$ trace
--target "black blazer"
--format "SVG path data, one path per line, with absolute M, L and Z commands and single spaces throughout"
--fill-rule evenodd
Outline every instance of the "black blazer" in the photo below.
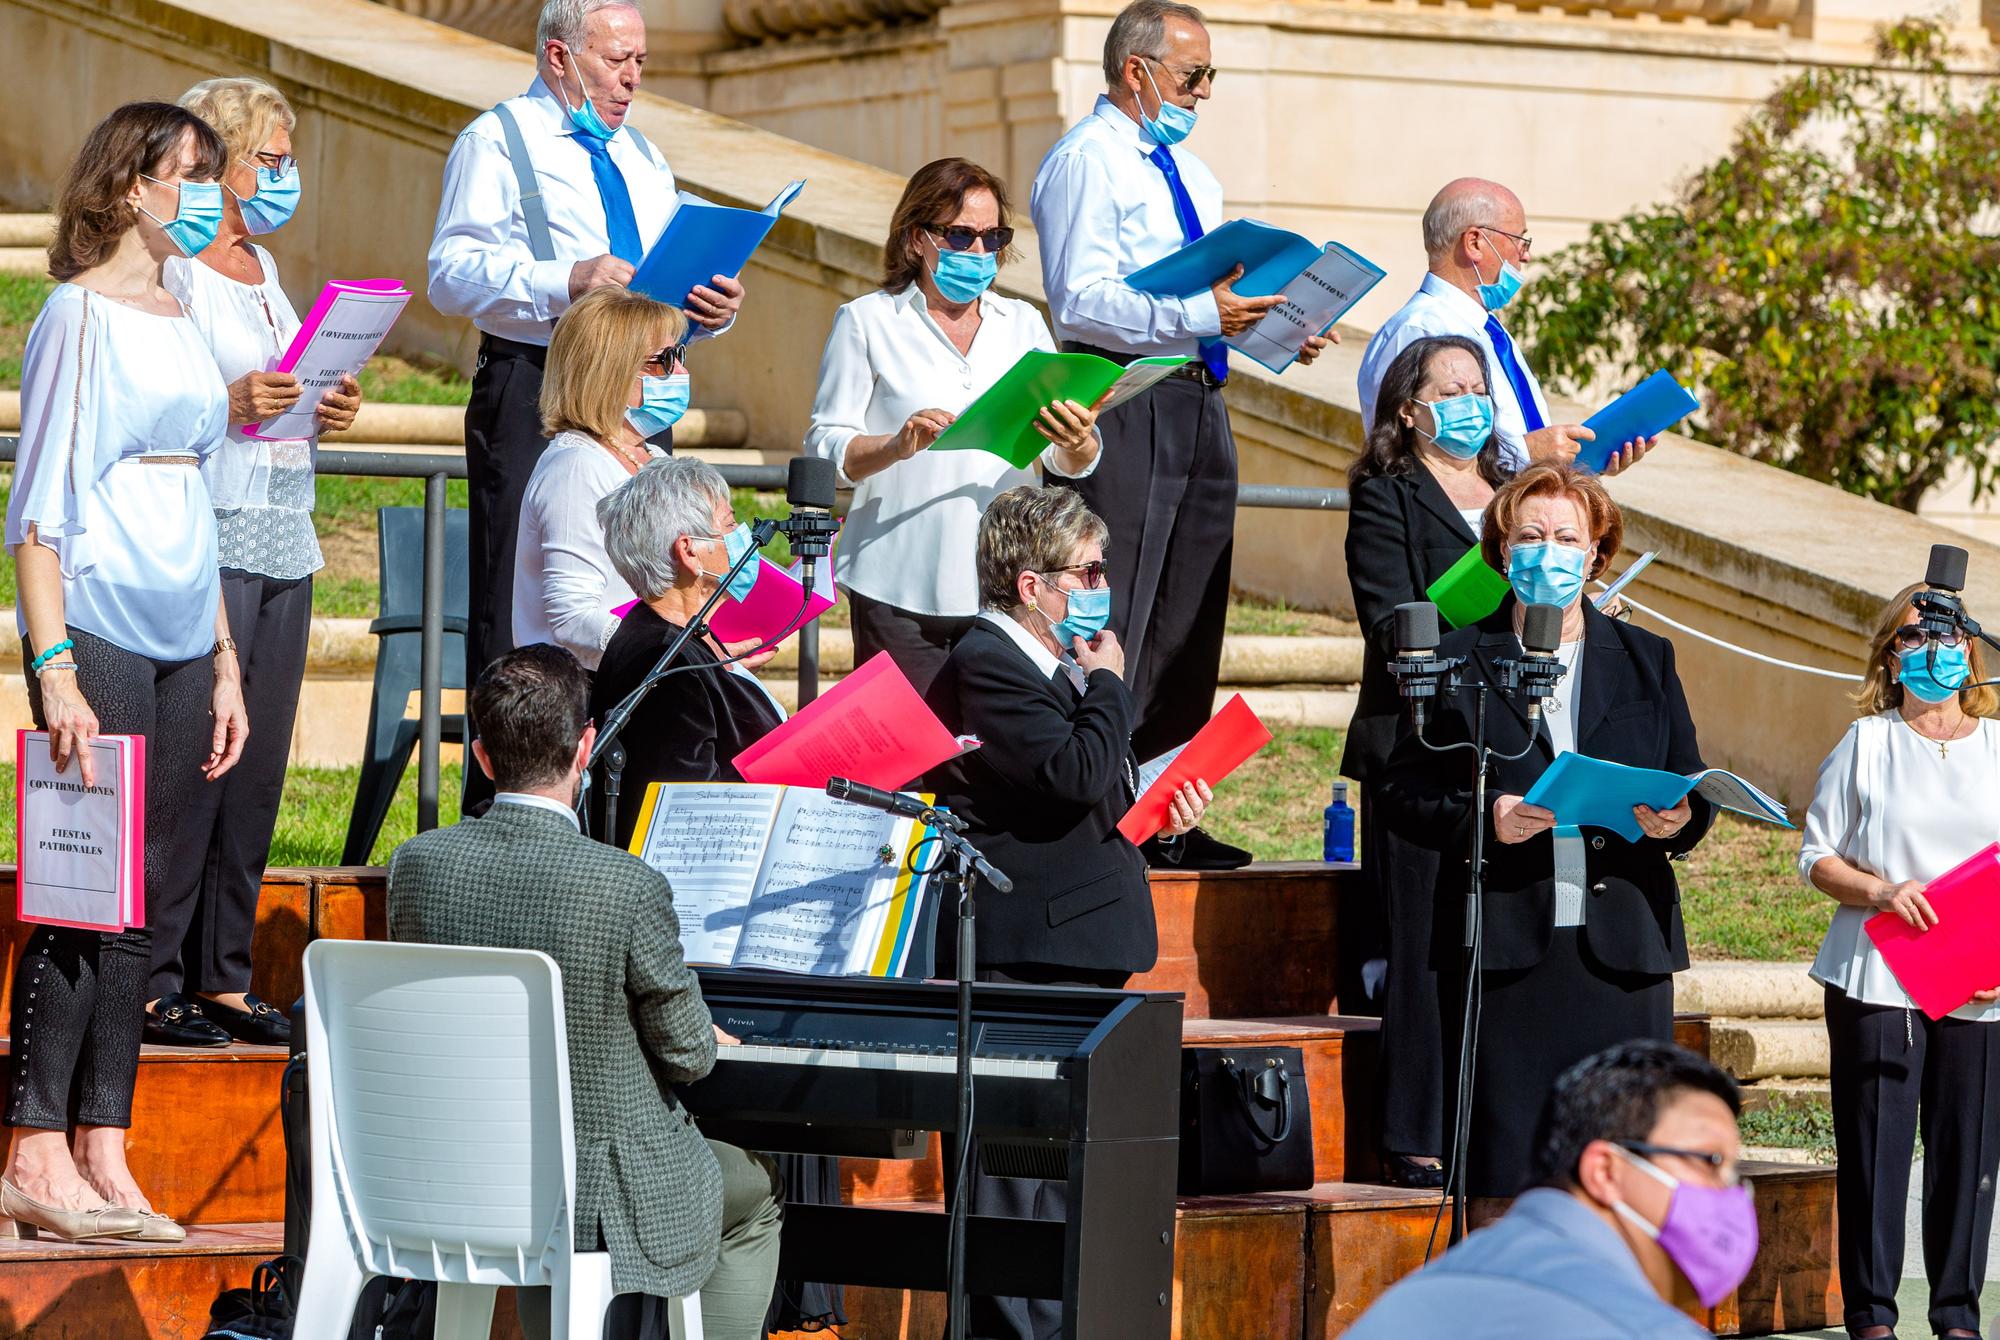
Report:
M 1144 859 L 1115 828 L 1133 801 L 1137 766 L 1129 745 L 1134 703 L 1124 682 L 1109 670 L 1093 671 L 1081 696 L 1064 672 L 1048 678 L 1010 637 L 981 619 L 955 644 L 927 699 L 951 732 L 979 736 L 982 747 L 933 771 L 928 782 L 940 800 L 967 821 L 970 841 L 1015 883 L 1011 895 L 982 889 L 977 906 L 979 966 L 1025 965 L 1130 972 L 1148 970 L 1157 958 L 1157 932 Z M 947 910 L 939 915 L 937 972 L 946 976 L 956 961 L 955 919 Z
M 654 782 L 742 781 L 731 762 L 741 751 L 781 725 L 781 717 L 763 691 L 742 676 L 720 666 L 713 651 L 697 639 L 682 649 L 679 663 L 703 668 L 670 676 L 655 685 L 621 734 L 628 760 L 622 779 L 616 845 L 628 848 L 648 783 Z M 610 710 L 647 675 L 680 628 L 641 603 L 630 612 L 607 646 L 593 679 L 590 712 L 600 727 Z M 600 778 L 593 780 L 593 832 L 602 833 L 602 787 Z
M 1427 599 L 1426 590 L 1479 541 L 1430 470 L 1419 462 L 1408 476 L 1377 475 L 1360 481 L 1351 487 L 1345 555 L 1356 615 L 1366 639 L 1362 680 L 1341 763 L 1341 774 L 1370 783 L 1386 762 L 1402 728 L 1404 707 L 1386 663 L 1393 657 L 1393 611 L 1397 604 Z
M 1686 774 L 1704 767 L 1669 641 L 1611 619 L 1586 604 L 1581 699 L 1575 708 L 1579 752 L 1599 759 Z M 1588 881 L 1583 938 L 1595 960 L 1615 972 L 1662 976 L 1689 966 L 1672 861 L 1696 846 L 1714 819 L 1709 802 L 1691 794 L 1692 818 L 1672 839 L 1627 841 L 1609 830 L 1585 828 Z M 1526 794 L 1554 759 L 1544 729 L 1532 750 L 1519 760 L 1495 762 L 1490 778 L 1486 830 L 1485 969 L 1522 969 L 1541 963 L 1551 940 L 1554 892 L 1552 835 L 1545 833 L 1520 844 L 1501 844 L 1494 839 L 1489 805 L 1502 794 Z M 1473 800 L 1469 751 L 1433 754 L 1406 733 L 1393 752 L 1379 783 L 1387 821 L 1403 837 L 1441 851 L 1437 923 L 1455 936 L 1460 934 Z M 1440 654 L 1467 657 L 1466 679 L 1495 679 L 1494 661 L 1522 655 L 1512 624 L 1512 598 L 1494 616 L 1443 638 Z M 1468 686 L 1436 707 L 1424 736 L 1435 745 L 1470 739 L 1475 693 Z M 1487 711 L 1489 743 L 1500 753 L 1518 752 L 1527 742 L 1525 706 L 1495 693 Z

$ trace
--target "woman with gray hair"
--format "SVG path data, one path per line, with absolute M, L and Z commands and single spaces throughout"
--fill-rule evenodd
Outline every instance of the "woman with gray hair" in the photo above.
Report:
M 697 613 L 749 541 L 748 527 L 737 523 L 726 482 L 715 468 L 694 458 L 654 459 L 597 504 L 609 561 L 640 601 L 607 644 L 592 684 L 591 714 L 598 722 L 648 674 L 668 645 Z M 681 663 L 702 671 L 663 679 L 648 695 L 620 735 L 628 757 L 621 793 L 636 800 L 651 782 L 741 781 L 729 760 L 783 722 L 784 711 L 744 665 L 711 636 L 690 640 L 680 653 Z M 615 833 L 593 828 L 620 847 L 628 846 L 639 805 L 622 804 Z M 743 570 L 753 576 L 758 558 Z

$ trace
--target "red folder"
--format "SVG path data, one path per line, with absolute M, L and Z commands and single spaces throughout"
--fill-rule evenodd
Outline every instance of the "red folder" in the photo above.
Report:
M 1926 885 L 1925 896 L 1937 916 L 1937 924 L 1925 932 L 1913 928 L 1891 911 L 1870 918 L 1864 927 L 1900 984 L 1930 1019 L 1937 1020 L 1969 1002 L 1975 993 L 2000 986 L 2000 843 L 1994 843 Z
M 882 652 L 737 756 L 732 763 L 746 782 L 823 788 L 830 778 L 841 777 L 889 790 L 899 789 L 961 751 L 957 740 L 938 719 L 886 652 Z
M 1274 738 L 1239 695 L 1235 696 L 1194 736 L 1119 822 L 1118 831 L 1137 846 L 1164 828 L 1171 800 L 1183 784 L 1200 778 L 1212 787 Z

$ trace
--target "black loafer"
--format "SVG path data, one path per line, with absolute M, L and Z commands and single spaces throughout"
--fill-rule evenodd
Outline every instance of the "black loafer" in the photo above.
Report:
M 1420 1157 L 1386 1152 L 1382 1157 L 1382 1169 L 1385 1180 L 1392 1185 L 1410 1189 L 1436 1189 L 1444 1186 L 1444 1173 L 1441 1163 L 1425 1161 Z
M 1216 871 L 1237 869 L 1250 864 L 1254 858 L 1249 851 L 1220 841 L 1198 826 L 1177 838 L 1154 837 L 1141 847 L 1150 867 L 1159 868 L 1206 871 Z
M 253 994 L 245 993 L 246 1009 L 239 1009 L 222 1002 L 204 997 L 199 1000 L 199 1008 L 207 1019 L 219 1025 L 231 1038 L 254 1045 L 288 1046 L 291 1039 L 291 1022 L 285 1014 Z
M 203 1016 L 201 1007 L 184 995 L 173 993 L 161 997 L 153 1010 L 146 1012 L 143 1037 L 147 1044 L 175 1047 L 216 1047 L 229 1045 L 230 1036 L 224 1029 Z

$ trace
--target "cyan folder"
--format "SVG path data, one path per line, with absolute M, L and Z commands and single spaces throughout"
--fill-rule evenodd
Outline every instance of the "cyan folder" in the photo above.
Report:
M 1687 775 L 1624 765 L 1567 751 L 1558 756 L 1523 799 L 1554 813 L 1558 826 L 1604 828 L 1634 843 L 1644 836 L 1631 810 L 1642 804 L 1657 810 L 1670 808 L 1692 791 L 1716 805 L 1767 822 L 1791 828 L 1783 805 L 1737 775 L 1718 768 Z
M 1612 453 L 1628 441 L 1649 438 L 1667 429 L 1700 406 L 1697 398 L 1678 383 L 1668 371 L 1660 369 L 1586 420 L 1583 426 L 1592 430 L 1595 439 L 1582 444 L 1575 462 L 1578 467 L 1601 472 L 1608 463 Z
M 1242 296 L 1266 296 L 1277 293 L 1322 256 L 1323 248 L 1298 234 L 1250 219 L 1230 220 L 1177 251 L 1126 276 L 1126 282 L 1136 290 L 1161 297 L 1188 298 L 1205 291 L 1227 276 L 1238 263 L 1246 269 L 1232 290 Z
M 658 301 L 681 308 L 695 287 L 711 284 L 714 276 L 736 277 L 776 222 L 780 214 L 805 185 L 803 180 L 792 182 L 761 211 L 717 205 L 683 191 L 676 209 L 637 267 L 628 287 Z

